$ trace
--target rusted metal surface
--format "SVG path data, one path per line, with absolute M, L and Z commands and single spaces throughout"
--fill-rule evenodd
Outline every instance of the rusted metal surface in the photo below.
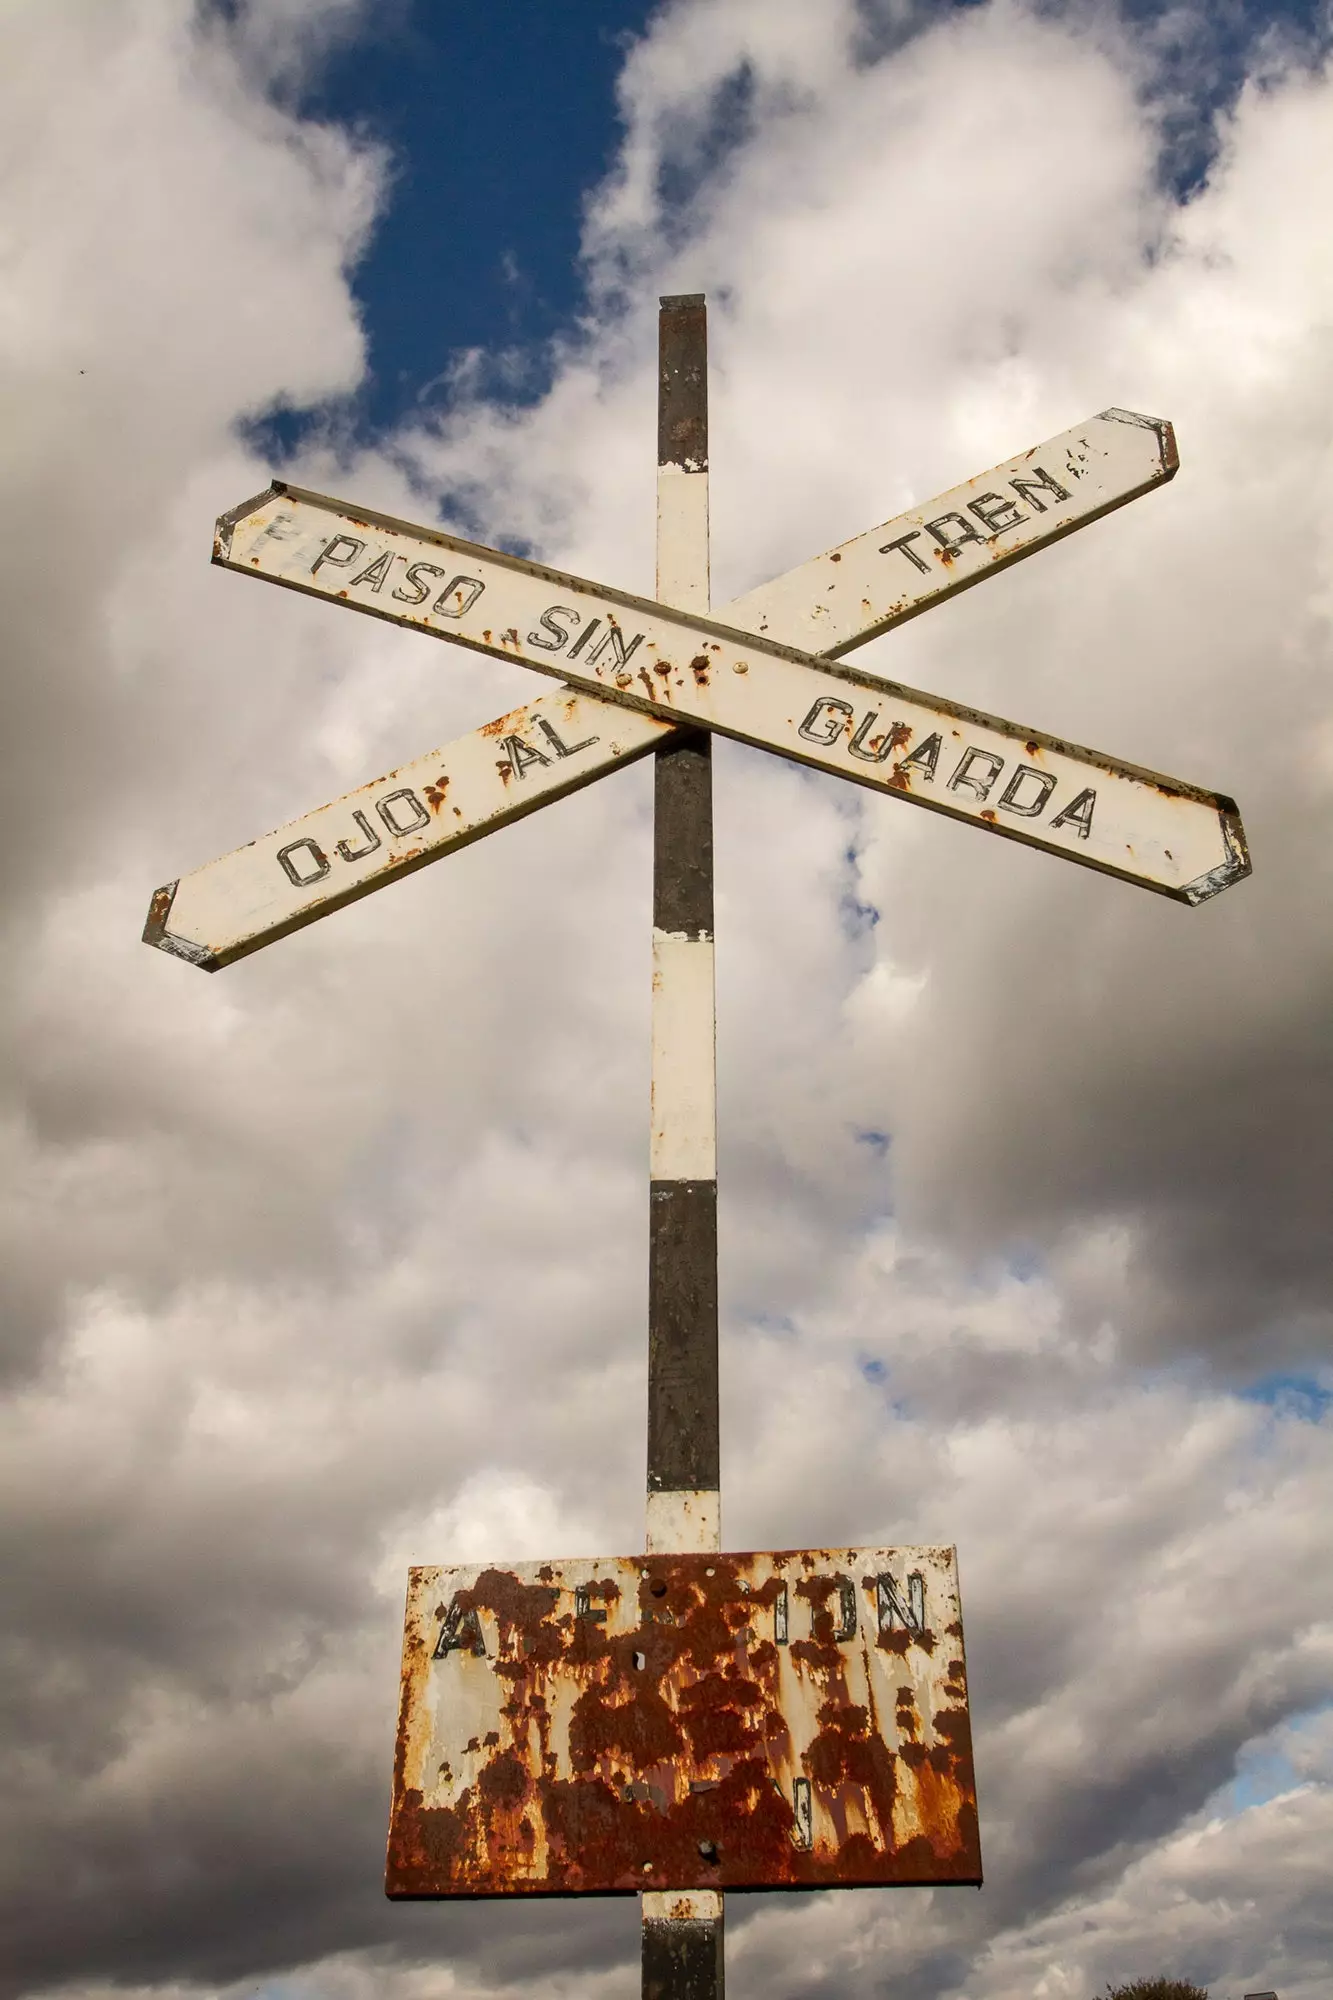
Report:
M 393 1897 L 439 1897 L 980 1882 L 981 1870 L 960 1607 L 953 1550 L 914 1548 L 645 1556 L 500 1567 L 420 1568 L 410 1574 L 386 1890 Z
M 1244 836 L 1234 800 L 1043 733 L 715 622 L 299 489 L 280 487 L 220 523 L 216 560 L 241 571 L 422 630 L 491 656 L 515 660 L 642 713 L 706 728 L 1186 902 L 1202 902 L 1250 872 Z M 953 559 L 964 564 L 974 543 L 967 540 Z M 1129 435 L 1156 435 L 1135 423 L 1125 423 Z

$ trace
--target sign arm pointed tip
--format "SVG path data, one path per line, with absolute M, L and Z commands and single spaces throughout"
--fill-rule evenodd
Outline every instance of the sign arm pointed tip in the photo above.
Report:
M 270 502 L 287 494 L 290 489 L 287 482 L 274 479 L 265 491 L 220 514 L 217 518 L 215 525 L 212 559 L 214 563 L 226 564 L 230 558 L 232 542 L 236 528 L 251 515 Z
M 179 883 L 179 878 L 159 887 L 153 892 L 142 935 L 142 942 L 161 948 L 163 939 L 166 934 L 166 925 Z
M 1163 468 L 1155 484 L 1165 483 L 1174 477 L 1179 468 L 1179 453 L 1174 423 L 1170 420 L 1114 406 L 1097 413 L 1100 420 L 1135 425 L 1152 431 L 1158 436 Z
M 1180 897 L 1191 907 L 1198 907 L 1251 875 L 1253 871 L 1247 836 L 1235 801 L 1220 795 L 1217 801 L 1225 854 L 1223 862 L 1186 885 Z
M 179 879 L 162 886 L 152 896 L 142 935 L 142 942 L 209 972 L 218 970 L 221 962 L 210 950 L 172 932 L 166 927 L 179 885 Z

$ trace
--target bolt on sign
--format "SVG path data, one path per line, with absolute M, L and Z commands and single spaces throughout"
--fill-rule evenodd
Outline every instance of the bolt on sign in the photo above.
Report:
M 394 1898 L 979 1883 L 981 1868 L 957 1572 L 953 1549 L 884 1549 L 636 1556 L 514 1566 L 413 1569 L 409 1589 L 386 1887 Z

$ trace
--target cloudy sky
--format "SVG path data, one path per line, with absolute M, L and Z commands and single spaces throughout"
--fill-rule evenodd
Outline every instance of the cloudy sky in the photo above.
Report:
M 1317 8 L 1130 0 L 581 0 L 577 8 L 462 0 L 10 0 L 0 3 L 0 331 L 6 976 L 2 1113 L 3 1993 L 77 2000 L 626 2000 L 638 1991 L 635 1903 L 389 1907 L 379 1889 L 406 1565 L 632 1550 L 642 1534 L 646 1284 L 650 773 L 631 769 L 210 979 L 138 942 L 153 887 L 540 691 L 534 677 L 210 568 L 211 522 L 276 472 L 644 591 L 652 587 L 656 296 L 710 295 L 716 602 L 1113 403 L 1173 418 L 1183 459 L 1175 484 L 858 654 L 875 669 L 1237 796 L 1256 873 L 1196 912 L 726 743 L 717 756 L 724 1538 L 735 1548 L 926 1539 L 960 1549 L 987 1886 L 731 1902 L 731 1993 L 847 2000 L 1087 2000 L 1107 1981 L 1165 1969 L 1226 1995 L 1327 1993 L 1333 1829 L 1332 1242 L 1333 520 L 1333 23 Z

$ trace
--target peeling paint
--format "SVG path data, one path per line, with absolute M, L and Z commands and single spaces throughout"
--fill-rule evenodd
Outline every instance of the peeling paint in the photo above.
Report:
M 951 1549 L 836 1549 L 758 1554 L 658 1554 L 517 1566 L 414 1570 L 410 1578 L 386 1889 L 398 1898 L 979 1882 L 981 1869 L 955 1557 Z

